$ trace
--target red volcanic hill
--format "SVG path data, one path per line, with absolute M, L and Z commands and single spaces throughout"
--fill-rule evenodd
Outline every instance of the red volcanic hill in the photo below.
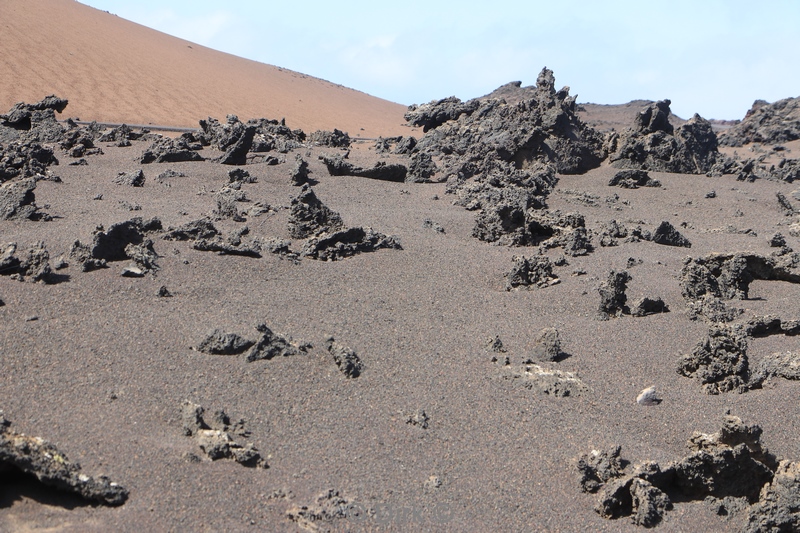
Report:
M 0 4 L 0 108 L 1 113 L 19 101 L 34 102 L 51 93 L 70 100 L 64 116 L 108 122 L 195 127 L 199 119 L 211 116 L 222 119 L 228 114 L 237 114 L 242 119 L 256 118 L 285 119 L 290 127 L 309 131 L 338 128 L 355 136 L 370 137 L 407 134 L 403 118 L 404 106 L 313 77 L 213 50 L 151 29 L 71 0 L 3 0 Z

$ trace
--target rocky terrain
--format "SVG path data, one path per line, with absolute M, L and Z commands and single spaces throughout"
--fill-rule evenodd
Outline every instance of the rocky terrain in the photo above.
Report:
M 531 530 L 792 531 L 800 528 L 800 442 L 797 438 L 800 316 L 800 193 L 795 184 L 800 142 L 792 136 L 791 99 L 756 108 L 720 136 L 702 116 L 676 122 L 668 100 L 642 103 L 624 127 L 604 128 L 588 120 L 567 87 L 557 90 L 554 73 L 545 67 L 530 88 L 513 82 L 484 97 L 464 102 L 454 96 L 407 108 L 405 130 L 366 141 L 337 128 L 305 131 L 277 117 L 198 116 L 198 128 L 168 136 L 144 129 L 64 120 L 72 103 L 58 95 L 15 105 L 0 116 L 0 376 L 0 530 L 126 530 Z
M 122 126 L 113 129 L 56 120 L 70 102 L 54 96 L 0 114 L 3 246 L 0 260 L 6 412 L 25 433 L 3 424 L 2 463 L 9 473 L 1 518 L 8 527 L 72 523 L 78 528 L 140 520 L 153 526 L 204 523 L 324 529 L 414 525 L 472 529 L 475 524 L 575 528 L 588 521 L 594 529 L 707 527 L 748 531 L 797 528 L 797 442 L 793 435 L 795 407 L 785 403 L 800 379 L 794 292 L 800 280 L 800 259 L 792 247 L 800 232 L 792 181 L 774 169 L 745 173 L 747 162 L 721 153 L 716 132 L 699 116 L 674 127 L 667 100 L 646 105 L 624 130 L 601 133 L 582 120 L 567 87 L 557 92 L 553 73 L 544 68 L 534 89 L 507 100 L 509 89 L 467 103 L 450 98 L 408 108 L 407 119 L 422 134 L 357 143 L 342 130 L 305 133 L 273 119 L 205 118 L 198 129 L 171 138 Z M 204 498 L 221 499 L 216 489 L 194 498 L 209 472 L 234 485 L 260 487 L 242 502 L 239 492 L 211 522 L 202 510 Z M 514 457 L 541 439 L 562 444 L 558 452 L 539 450 L 534 468 L 549 481 L 534 482 Z M 690 438 L 690 454 L 680 461 L 682 437 L 720 425 L 724 431 Z M 222 409 L 209 416 L 202 404 L 220 405 L 247 418 L 234 422 Z M 65 455 L 76 456 L 100 477 L 85 476 Z M 179 498 L 172 512 L 161 506 L 165 489 Z M 507 491 L 489 482 L 498 474 L 512 480 Z M 449 459 L 452 449 L 488 464 Z M 480 486 L 482 495 L 463 508 L 460 502 Z M 499 503 L 509 511 L 499 517 L 485 506 Z M 525 498 L 548 502 L 517 508 Z M 766 405 L 783 406 L 765 416 Z

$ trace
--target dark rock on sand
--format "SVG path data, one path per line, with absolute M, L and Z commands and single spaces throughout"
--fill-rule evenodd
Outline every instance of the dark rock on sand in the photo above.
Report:
M 0 139 L 18 140 L 24 143 L 57 143 L 63 139 L 66 129 L 63 125 L 58 122 L 55 115 L 56 112 L 61 113 L 67 105 L 68 101 L 51 95 L 39 102 L 32 104 L 16 103 L 6 115 L 0 115 Z
M 9 243 L 4 246 L 0 258 L 0 275 L 8 275 L 20 281 L 40 282 L 38 281 L 46 282 L 50 280 L 52 272 L 51 266 L 49 262 L 49 253 L 42 242 L 38 242 L 18 256 L 16 243 Z
M 340 148 L 347 148 L 351 145 L 351 140 L 348 134 L 337 129 L 332 130 L 334 131 L 319 130 L 311 133 L 307 138 L 308 142 L 321 146 Z
M 342 229 L 344 225 L 340 215 L 333 211 L 320 201 L 309 185 L 304 184 L 298 196 L 292 199 L 288 225 L 290 234 L 294 238 L 302 239 L 318 235 L 325 232 L 332 232 Z
M 257 183 L 257 178 L 251 175 L 247 170 L 239 168 L 235 168 L 230 170 L 229 170 L 227 174 L 229 179 L 229 183 L 233 184 L 236 183 L 240 184 L 247 183 Z
M 406 423 L 420 428 L 421 429 L 427 429 L 429 425 L 430 418 L 423 409 L 418 409 L 406 417 Z
M 306 136 L 301 130 L 292 130 L 286 126 L 285 121 L 270 120 L 263 118 L 250 120 L 246 123 L 242 123 L 236 115 L 228 115 L 224 124 L 213 118 L 199 121 L 203 132 L 199 137 L 200 142 L 207 145 L 212 144 L 233 159 L 244 162 L 236 164 L 245 164 L 248 153 L 276 151 L 286 153 L 290 150 L 300 147 Z M 248 131 L 252 127 L 252 138 Z M 237 145 L 236 151 L 231 150 Z
M 771 482 L 762 487 L 758 500 L 749 510 L 747 524 L 743 529 L 743 533 L 782 532 L 800 531 L 800 462 L 785 460 L 780 462 L 774 472 Z
M 203 157 L 189 145 L 185 139 L 179 137 L 175 139 L 164 137 L 157 140 L 147 149 L 144 152 L 139 160 L 140 164 L 161 163 L 169 163 L 189 161 L 204 161 Z
M 217 219 L 231 219 L 237 222 L 243 222 L 244 220 L 235 202 L 243 202 L 247 200 L 246 194 L 240 190 L 240 182 L 233 182 L 228 185 L 224 186 L 214 194 L 215 207 L 213 213 Z
M 412 125 L 418 127 L 423 127 L 423 132 L 427 132 L 440 126 L 446 122 L 457 119 L 462 115 L 470 115 L 477 110 L 480 104 L 479 100 L 471 100 L 467 102 L 463 102 L 459 99 L 453 96 L 443 99 L 432 101 L 427 104 L 409 106 L 408 110 L 403 118 Z
M 132 141 L 143 140 L 152 136 L 153 135 L 143 131 L 136 131 L 127 125 L 123 124 L 113 128 L 99 136 L 97 140 L 100 142 L 116 143 L 120 145 L 126 141 Z M 130 142 L 126 143 L 129 147 Z
M 162 228 L 160 220 L 156 218 L 144 221 L 138 217 L 130 220 L 113 224 L 106 230 L 101 226 L 97 227 L 93 234 L 92 244 L 85 244 L 78 240 L 71 246 L 70 257 L 76 261 L 84 272 L 107 266 L 107 262 L 133 259 L 142 270 L 156 269 L 155 262 L 157 256 L 152 247 L 152 241 L 146 239 L 146 235 L 159 232 Z
M 197 239 L 191 246 L 198 251 L 204 251 L 215 252 L 220 255 L 233 255 L 257 258 L 261 258 L 261 251 L 260 246 L 256 243 L 245 243 L 240 241 L 237 243 L 224 240 L 219 238 L 213 239 Z
M 0 183 L 16 178 L 32 178 L 46 175 L 49 166 L 59 164 L 52 149 L 37 143 L 23 143 L 13 142 L 4 147 L 0 144 Z
M 749 385 L 752 388 L 761 388 L 766 381 L 775 378 L 781 378 L 795 381 L 800 380 L 800 354 L 793 352 L 787 352 L 783 353 L 774 353 L 763 358 L 753 370 Z
M 600 319 L 606 319 L 631 313 L 626 303 L 627 303 L 627 284 L 631 279 L 630 275 L 626 270 L 618 271 L 613 270 L 609 272 L 607 280 L 601 284 L 598 290 L 600 294 L 600 303 L 598 311 Z
M 688 440 L 689 455 L 664 467 L 654 462 L 640 463 L 629 475 L 619 468 L 610 466 L 598 471 L 592 468 L 589 455 L 583 456 L 578 462 L 582 489 L 600 487 L 596 511 L 605 518 L 615 519 L 629 515 L 634 524 L 649 527 L 656 526 L 673 506 L 667 494 L 677 496 L 676 501 L 727 501 L 732 498 L 741 498 L 750 503 L 755 503 L 750 510 L 750 525 L 753 531 L 765 531 L 753 525 L 760 523 L 792 523 L 793 505 L 799 498 L 789 493 L 797 482 L 796 472 L 788 461 L 779 462 L 760 443 L 761 430 L 759 426 L 746 426 L 738 417 L 726 416 L 721 431 L 712 435 L 696 433 Z M 608 476 L 592 475 L 598 472 L 607 472 Z M 786 474 L 785 478 L 777 477 Z
M 446 234 L 445 229 L 441 225 L 434 221 L 428 218 L 424 219 L 422 224 L 423 228 L 431 229 L 441 234 Z
M 28 178 L 23 180 L 8 182 L 0 185 L 0 220 L 48 220 L 50 217 L 39 209 L 35 202 L 35 196 L 36 180 L 32 178 Z
M 711 326 L 706 337 L 694 347 L 691 354 L 683 355 L 678 362 L 678 373 L 686 377 L 696 379 L 707 394 L 717 394 L 734 391 L 743 392 L 747 389 L 747 383 L 749 379 L 749 367 L 747 355 L 747 342 L 745 336 L 732 327 L 720 324 Z
M 256 127 L 252 125 L 246 126 L 241 134 L 234 143 L 229 146 L 226 151 L 218 160 L 219 163 L 227 165 L 243 165 L 247 164 L 247 155 L 250 151 L 256 134 Z
M 660 187 L 662 183 L 650 177 L 648 172 L 644 170 L 638 170 L 632 169 L 630 170 L 622 170 L 616 173 L 612 179 L 608 183 L 609 186 L 617 186 L 622 188 L 633 189 L 641 187 Z
M 509 290 L 520 287 L 535 287 L 542 288 L 551 286 L 556 284 L 560 281 L 557 276 L 553 273 L 553 265 L 549 258 L 545 256 L 534 256 L 529 259 L 523 256 L 514 256 L 512 259 L 514 263 L 510 272 L 506 274 L 507 281 L 506 290 Z
M 670 107 L 670 100 L 662 100 L 643 109 L 636 118 L 633 126 L 618 134 L 613 134 L 609 141 L 609 156 L 613 167 L 678 173 L 699 174 L 709 172 L 716 161 L 718 156 L 717 138 L 709 122 L 697 115 L 676 129 L 669 123 Z
M 31 128 L 31 124 L 32 118 L 37 111 L 45 111 L 47 110 L 60 113 L 64 111 L 68 104 L 68 100 L 60 98 L 54 95 L 51 95 L 38 102 L 33 104 L 27 104 L 23 102 L 17 103 L 5 114 L 0 114 L 0 124 L 17 129 L 28 130 Z
M 259 360 L 269 360 L 279 355 L 285 357 L 296 355 L 307 350 L 307 345 L 299 346 L 281 335 L 275 333 L 268 327 L 262 323 L 255 328 L 261 333 L 261 338 L 252 346 L 247 355 L 247 361 L 251 362 Z
M 363 371 L 364 367 L 359 357 L 352 349 L 341 344 L 335 341 L 334 337 L 328 337 L 324 343 L 325 347 L 332 356 L 335 363 L 341 372 L 348 378 L 358 378 Z
M 113 180 L 115 184 L 135 187 L 143 187 L 145 182 L 145 176 L 142 170 L 140 169 L 133 172 L 120 172 L 114 180 Z
M 754 280 L 777 280 L 800 284 L 800 254 L 792 253 L 782 256 L 764 256 L 759 254 L 739 252 L 740 253 L 717 253 L 698 258 L 687 258 L 682 269 L 680 282 L 683 295 L 688 301 L 696 301 L 705 295 L 726 299 L 747 299 L 749 292 L 749 285 Z
M 65 454 L 53 445 L 40 438 L 27 436 L 9 429 L 9 424 L 0 411 L 0 469 L 9 467 L 34 476 L 43 484 L 64 491 L 70 492 L 90 501 L 113 506 L 121 505 L 128 499 L 128 491 L 105 476 L 91 477 L 83 473 L 79 464 L 69 460 Z
M 631 315 L 635 317 L 641 317 L 654 314 L 669 312 L 669 309 L 666 303 L 659 297 L 652 298 L 648 297 L 642 297 L 634 303 L 634 304 L 631 308 Z
M 535 89 L 528 91 L 522 89 L 526 96 L 513 103 L 490 97 L 463 102 L 453 97 L 420 106 L 412 106 L 405 117 L 414 125 L 422 125 L 427 133 L 417 144 L 416 150 L 440 159 L 445 176 L 461 181 L 480 174 L 493 173 L 494 168 L 484 166 L 483 161 L 500 162 L 507 169 L 513 168 L 524 171 L 536 161 L 553 163 L 558 172 L 569 174 L 581 173 L 598 166 L 605 156 L 602 136 L 581 121 L 577 116 L 574 97 L 570 97 L 568 87 L 555 91 L 553 72 L 544 68 L 539 75 Z
M 457 195 L 456 203 L 471 210 L 480 210 L 473 235 L 481 239 L 508 245 L 528 245 L 525 228 L 530 211 L 544 207 L 544 201 L 556 182 L 555 171 L 570 174 L 581 173 L 598 166 L 606 155 L 603 137 L 577 117 L 574 97 L 570 97 L 568 87 L 556 92 L 552 71 L 544 68 L 538 77 L 536 87 L 519 89 L 521 97 L 511 103 L 490 96 L 464 103 L 452 98 L 410 108 L 407 118 L 413 124 L 425 126 L 427 132 L 415 147 L 411 164 L 417 166 L 409 173 L 412 181 L 447 181 L 447 192 Z
M 658 244 L 681 247 L 691 247 L 691 243 L 679 232 L 667 221 L 662 221 L 661 223 L 652 235 L 652 241 Z
M 366 517 L 367 509 L 353 500 L 340 494 L 338 490 L 330 489 L 317 496 L 315 503 L 310 505 L 293 506 L 286 511 L 286 516 L 290 521 L 295 523 L 301 528 L 308 531 L 319 531 L 321 526 L 323 531 L 330 531 L 329 526 L 335 521 L 349 518 L 361 523 Z
M 394 151 L 395 154 L 402 154 L 409 155 L 413 153 L 417 143 L 417 139 L 412 136 L 398 138 L 396 144 Z
M 606 483 L 610 480 L 621 476 L 627 464 L 628 463 L 620 458 L 621 451 L 621 447 L 617 445 L 609 451 L 603 451 L 593 450 L 591 453 L 583 455 L 578 459 L 577 467 L 580 475 L 580 484 L 583 492 L 591 493 L 595 493 Z
M 323 233 L 308 240 L 300 252 L 300 256 L 327 261 L 333 261 L 348 257 L 365 252 L 371 252 L 381 249 L 402 249 L 400 242 L 395 236 L 388 236 L 375 231 L 370 228 L 354 227 L 330 233 Z
M 229 459 L 248 467 L 268 468 L 266 461 L 252 443 L 242 445 L 234 441 L 230 434 L 232 430 L 238 430 L 240 435 L 245 436 L 249 433 L 243 430 L 245 421 L 241 420 L 236 424 L 232 425 L 228 416 L 224 411 L 217 411 L 209 418 L 205 418 L 205 410 L 199 405 L 186 400 L 181 405 L 181 415 L 183 426 L 183 432 L 185 436 L 193 436 L 199 448 L 213 461 L 221 459 Z
M 561 348 L 561 342 L 560 335 L 557 329 L 550 327 L 543 329 L 535 336 L 533 348 L 531 352 L 531 358 L 525 363 L 542 362 L 553 362 L 557 361 L 564 355 Z
M 737 147 L 752 143 L 776 144 L 800 139 L 800 98 L 787 98 L 771 104 L 759 99 L 755 102 L 742 121 L 720 134 L 720 144 Z
M 210 239 L 219 235 L 219 232 L 210 219 L 205 218 L 188 222 L 176 228 L 170 227 L 165 234 L 161 235 L 163 239 L 168 240 L 185 241 L 203 239 Z
M 382 162 L 378 162 L 372 168 L 363 168 L 355 165 L 344 159 L 341 155 L 329 156 L 323 156 L 323 161 L 331 176 L 353 176 L 395 182 L 405 182 L 408 170 L 405 165 Z
M 295 164 L 291 172 L 290 180 L 292 185 L 301 186 L 308 183 L 310 172 L 308 163 L 299 154 L 295 154 Z
M 407 182 L 420 183 L 427 183 L 435 181 L 434 177 L 439 169 L 434 162 L 430 154 L 423 152 L 411 154 L 411 160 L 408 169 L 408 173 L 405 179 Z
M 235 355 L 243 353 L 255 344 L 255 342 L 244 338 L 234 333 L 226 333 L 218 328 L 209 332 L 203 340 L 198 345 L 196 349 L 200 352 L 213 355 Z

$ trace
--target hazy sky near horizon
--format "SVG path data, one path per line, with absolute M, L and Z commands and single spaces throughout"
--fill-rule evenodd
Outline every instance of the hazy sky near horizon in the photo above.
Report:
M 635 99 L 672 99 L 672 112 L 687 119 L 696 112 L 706 118 L 741 119 L 756 98 L 771 101 L 800 95 L 800 69 L 798 63 L 800 28 L 800 0 L 608 0 L 538 1 L 512 0 L 443 2 L 411 0 L 397 2 L 249 0 L 223 2 L 208 0 L 79 0 L 83 3 L 138 23 L 211 48 L 311 75 L 405 105 L 454 95 L 464 99 L 481 96 L 510 81 L 517 80 L 531 86 L 544 65 L 555 72 L 557 89 L 567 84 L 582 103 L 619 104 Z

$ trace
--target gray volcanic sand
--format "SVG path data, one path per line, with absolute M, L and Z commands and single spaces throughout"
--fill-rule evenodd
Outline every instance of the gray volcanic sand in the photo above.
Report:
M 261 259 L 194 251 L 189 243 L 154 239 L 161 271 L 136 280 L 118 275 L 126 262 L 84 274 L 74 263 L 60 272 L 69 279 L 52 285 L 22 283 L 0 276 L 0 380 L 5 414 L 15 430 L 48 439 L 91 475 L 105 474 L 131 491 L 129 501 L 119 508 L 85 506 L 29 485 L 0 484 L 0 530 L 247 530 L 298 531 L 285 514 L 290 507 L 314 504 L 317 495 L 331 487 L 374 515 L 318 523 L 333 530 L 554 531 L 640 531 L 626 519 L 606 521 L 592 510 L 597 496 L 581 493 L 574 461 L 581 454 L 619 444 L 626 460 L 670 462 L 686 455 L 685 442 L 694 431 L 718 431 L 726 410 L 764 428 L 763 443 L 780 458 L 799 459 L 797 383 L 779 379 L 746 394 L 705 395 L 697 382 L 676 374 L 677 360 L 705 336 L 707 325 L 689 321 L 677 281 L 683 258 L 715 252 L 750 251 L 769 255 L 768 237 L 781 230 L 789 246 L 800 250 L 800 239 L 790 237 L 774 194 L 780 191 L 793 201 L 791 184 L 651 172 L 664 188 L 619 189 L 606 184 L 616 171 L 605 165 L 582 176 L 562 176 L 548 207 L 583 213 L 590 229 L 612 219 L 653 230 L 665 219 L 693 242 L 690 250 L 643 242 L 603 248 L 555 269 L 562 283 L 543 289 L 505 292 L 505 277 L 516 254 L 534 255 L 535 249 L 492 246 L 471 237 L 475 214 L 454 205 L 443 184 L 421 185 L 329 176 L 316 155 L 334 150 L 315 148 L 308 157 L 317 196 L 352 226 L 367 226 L 400 239 L 404 250 L 381 250 L 330 263 L 304 259 L 297 264 L 266 252 Z M 91 230 L 135 217 L 160 217 L 166 229 L 212 213 L 214 192 L 227 182 L 227 167 L 208 162 L 140 165 L 134 161 L 149 144 L 135 141 L 130 148 L 107 148 L 84 167 L 68 167 L 69 157 L 59 152 L 61 183 L 39 182 L 36 202 L 56 219 L 50 222 L 2 222 L 1 241 L 27 246 L 43 240 L 54 259 L 76 240 L 91 241 Z M 179 404 L 185 399 L 245 420 L 251 441 L 267 458 L 269 469 L 250 469 L 227 460 L 190 462 L 184 454 L 200 453 L 193 440 L 182 435 Z M 528 358 L 540 329 L 557 327 L 568 357 L 547 367 L 577 373 L 590 390 L 577 397 L 551 397 L 510 378 L 485 345 L 490 337 L 500 335 L 513 366 Z M 207 355 L 191 349 L 214 327 L 255 339 L 260 321 L 276 331 L 315 345 L 308 354 L 247 363 L 244 356 Z M 288 183 L 295 155 L 289 153 L 285 165 L 245 167 L 259 182 L 241 186 L 251 200 L 270 203 L 278 211 L 247 219 L 251 236 L 288 238 L 288 205 L 300 189 Z M 597 321 L 598 287 L 611 269 L 624 269 L 629 257 L 643 262 L 630 268 L 629 303 L 641 296 L 663 297 L 671 313 Z M 753 313 L 800 319 L 800 284 L 755 281 L 748 300 L 731 302 Z M 708 504 L 677 502 L 658 531 L 738 531 L 742 522 L 718 517 Z M 356 351 L 365 367 L 360 377 L 346 380 L 322 345 L 327 334 Z M 748 339 L 751 366 L 769 353 L 798 349 L 798 337 Z M 114 185 L 116 173 L 143 168 L 147 179 L 142 189 Z M 651 408 L 635 404 L 637 393 L 654 384 L 664 402 Z M 365 145 L 357 145 L 350 159 L 369 167 L 378 157 Z M 427 430 L 405 422 L 419 408 L 430 417 Z M 169 168 L 188 174 L 157 183 L 154 176 Z M 568 191 L 598 196 L 594 207 Z M 443 226 L 444 234 L 422 226 L 426 218 Z M 438 489 L 424 487 L 431 475 L 442 480 Z M 224 220 L 215 224 L 225 230 L 245 225 Z M 727 225 L 758 235 L 728 233 Z M 174 297 L 155 296 L 163 284 Z M 142 205 L 130 213 L 119 201 Z

